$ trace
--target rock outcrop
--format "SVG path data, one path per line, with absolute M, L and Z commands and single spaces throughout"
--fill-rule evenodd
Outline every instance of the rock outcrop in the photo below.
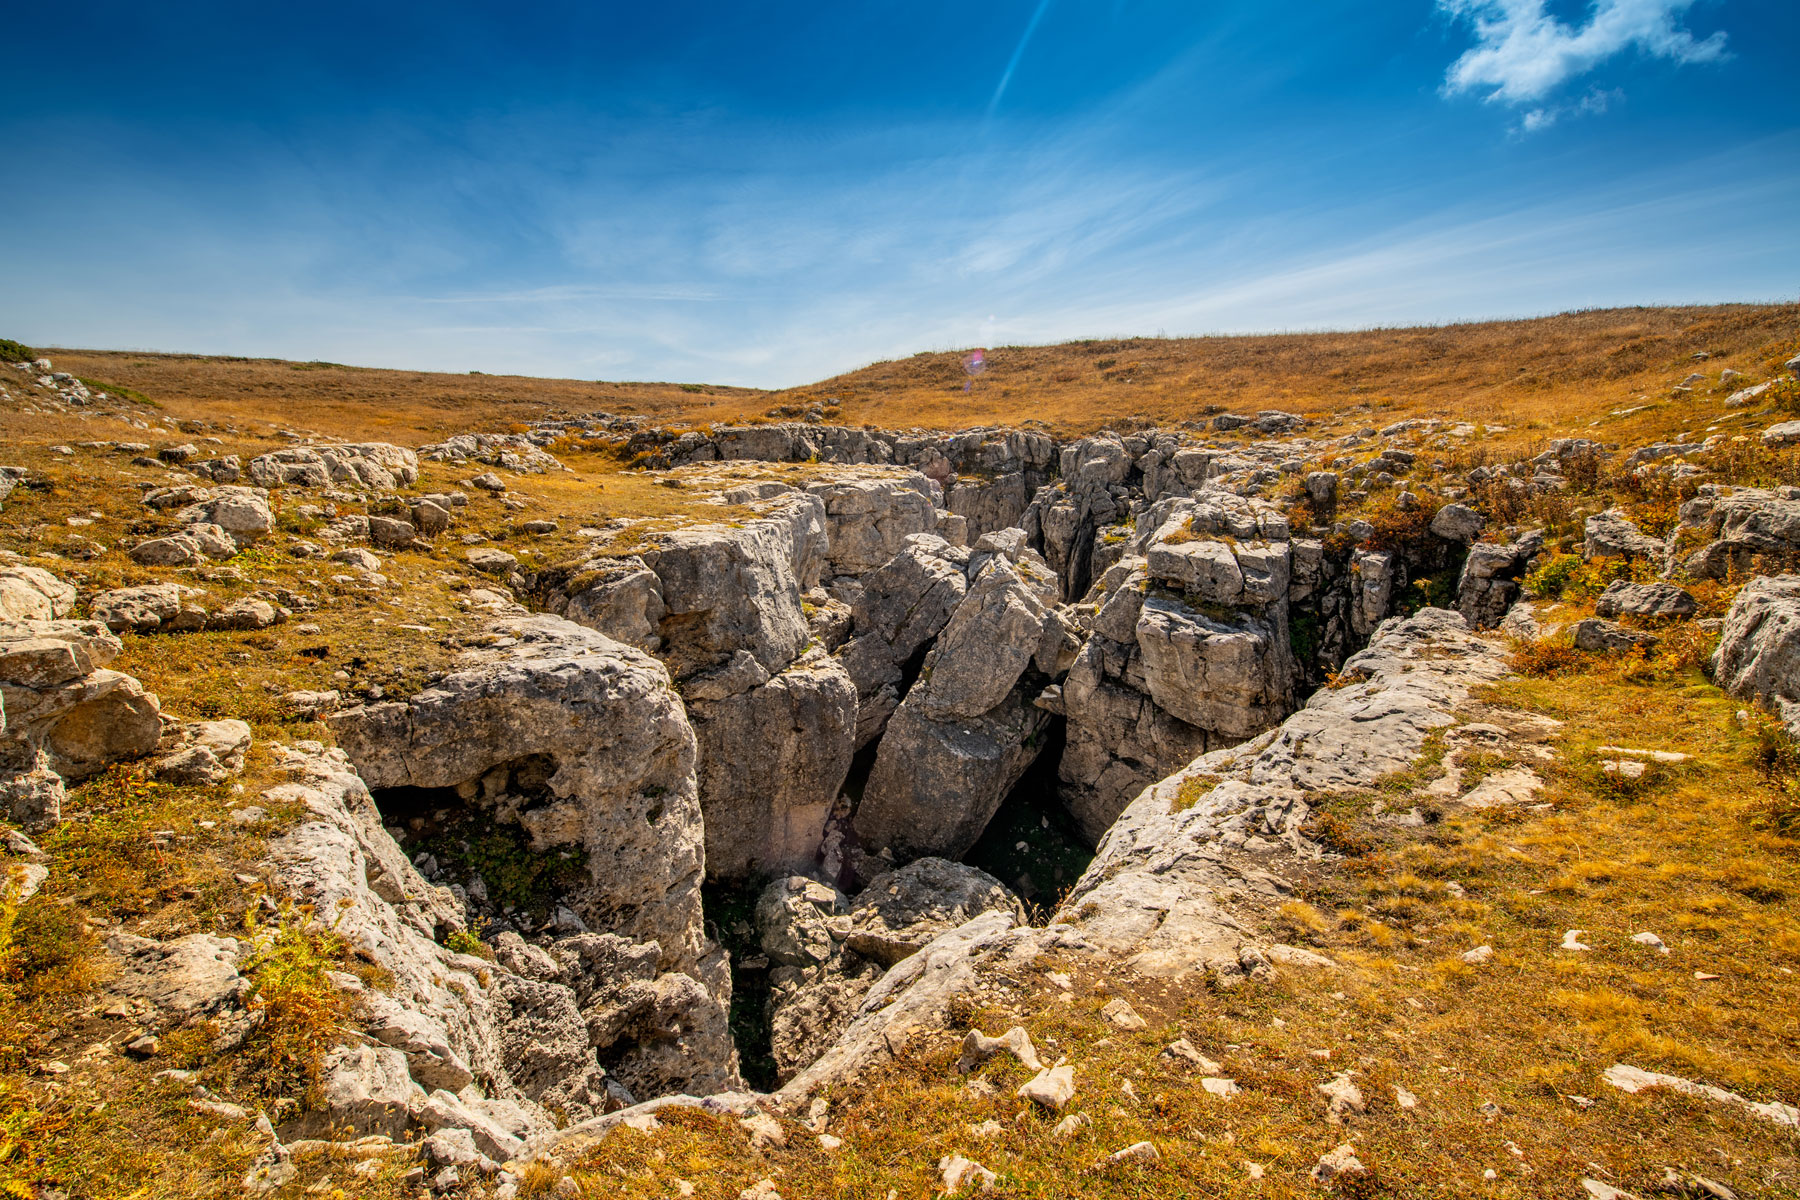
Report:
M 506 641 L 410 700 L 361 706 L 331 715 L 329 724 L 370 787 L 438 789 L 522 828 L 539 850 L 567 847 L 586 853 L 589 883 L 562 899 L 590 927 L 658 945 L 662 969 L 715 975 L 716 950 L 703 937 L 700 916 L 703 838 L 694 773 L 694 736 L 665 668 L 649 656 L 558 617 L 539 615 L 496 624 Z
M 1428 608 L 1409 618 L 1390 620 L 1341 671 L 1349 685 L 1321 691 L 1287 721 L 1241 746 L 1211 752 L 1145 790 L 1128 805 L 1101 842 L 1094 861 L 1069 894 L 1046 936 L 1118 959 L 1143 974 L 1170 975 L 1205 969 L 1226 985 L 1263 964 L 1263 955 L 1218 898 L 1233 882 L 1261 872 L 1256 857 L 1279 849 L 1306 858 L 1321 853 L 1300 832 L 1311 792 L 1367 787 L 1382 775 L 1411 766 L 1432 730 L 1451 724 L 1471 685 L 1498 679 L 1505 671 L 1501 649 L 1470 635 L 1466 622 L 1456 613 Z
M 1793 735 L 1800 738 L 1800 575 L 1755 578 L 1739 592 L 1725 618 L 1718 646 L 1709 664 L 1716 685 L 1733 696 L 1758 702 L 1779 718 Z
M 0 622 L 0 789 L 12 819 L 31 828 L 43 828 L 59 821 L 65 782 L 88 778 L 115 762 L 142 757 L 156 750 L 163 731 L 159 703 L 133 676 L 106 668 L 121 653 L 121 642 L 98 621 L 24 620 Z M 67 610 L 61 599 L 45 604 L 43 611 Z

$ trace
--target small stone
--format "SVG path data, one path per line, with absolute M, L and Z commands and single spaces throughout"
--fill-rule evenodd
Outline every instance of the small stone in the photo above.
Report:
M 1584 1177 L 1581 1182 L 1586 1193 L 1593 1200 L 1639 1200 L 1635 1195 L 1598 1180 Z
M 1393 1088 L 1396 1103 L 1401 1109 L 1410 1110 L 1416 1108 L 1418 1103 L 1417 1097 L 1403 1086 L 1395 1084 Z
M 946 1192 L 953 1195 L 970 1188 L 987 1191 L 993 1188 L 998 1178 L 996 1174 L 978 1163 L 958 1155 L 949 1155 L 939 1159 L 938 1166 Z
M 757 1112 L 748 1117 L 740 1119 L 739 1124 L 749 1133 L 751 1144 L 754 1148 L 763 1149 L 774 1147 L 785 1147 L 787 1143 L 786 1135 L 778 1121 L 767 1113 Z
M 1147 1023 L 1124 998 L 1115 998 L 1107 1003 L 1102 1009 L 1102 1016 L 1117 1028 L 1127 1031 L 1133 1031 L 1145 1028 Z
M 1036 1072 L 1045 1069 L 1024 1027 L 1014 1026 L 998 1037 L 989 1037 L 976 1030 L 971 1030 L 964 1040 L 962 1054 L 957 1064 L 959 1072 L 967 1074 L 996 1054 L 1008 1050 L 1029 1070 Z
M 1201 1080 L 1202 1089 L 1209 1094 L 1223 1098 L 1229 1098 L 1240 1094 L 1241 1090 L 1233 1079 L 1221 1077 L 1208 1077 Z
M 1053 1129 L 1053 1136 L 1064 1139 L 1072 1137 L 1092 1124 L 1091 1117 L 1085 1113 L 1075 1113 L 1063 1118 Z
M 781 1200 L 780 1194 L 772 1180 L 764 1179 L 750 1187 L 743 1189 L 738 1193 L 738 1200 Z M 680 1193 L 685 1196 L 693 1194 L 693 1190 L 690 1184 L 689 1189 Z
M 1042 1072 L 1017 1090 L 1016 1095 L 1053 1111 L 1059 1111 L 1075 1096 L 1076 1090 L 1072 1066 L 1059 1065 Z
M 1346 1143 L 1321 1157 L 1310 1171 L 1311 1177 L 1317 1183 L 1326 1184 L 1342 1175 L 1357 1175 L 1365 1173 L 1366 1168 L 1358 1158 L 1353 1146 Z
M 1261 1180 L 1264 1176 L 1264 1168 L 1259 1164 L 1247 1160 L 1242 1164 L 1248 1177 L 1253 1180 Z
M 1559 949 L 1570 951 L 1591 951 L 1591 946 L 1578 940 L 1580 936 L 1586 934 L 1587 930 L 1577 929 L 1570 929 L 1565 932 Z
M 1492 946 L 1484 944 L 1463 953 L 1460 957 L 1462 962 L 1472 965 L 1478 965 L 1487 962 L 1493 958 L 1495 952 Z
M 1634 943 L 1657 949 L 1661 954 L 1668 955 L 1671 951 L 1658 935 L 1646 931 L 1633 935 L 1629 940 Z
M 816 1140 L 823 1151 L 828 1153 L 833 1152 L 840 1148 L 843 1140 L 831 1134 L 819 1134 Z
M 1160 1162 L 1161 1156 L 1154 1144 L 1148 1141 L 1141 1141 L 1113 1153 L 1105 1160 L 1107 1164 L 1115 1165 L 1124 1164 L 1151 1164 Z
M 127 1054 L 140 1059 L 146 1059 L 154 1056 L 160 1051 L 160 1042 L 158 1038 L 148 1034 L 144 1034 L 125 1044 L 124 1048 Z
M 1362 1113 L 1366 1107 L 1363 1095 L 1352 1079 L 1354 1072 L 1343 1071 L 1315 1089 L 1327 1097 L 1329 1117 L 1334 1121 L 1341 1119 L 1347 1113 Z
M 1183 1038 L 1172 1043 L 1163 1050 L 1161 1056 L 1176 1063 L 1210 1073 L 1217 1073 L 1221 1068 L 1220 1064 L 1202 1055 L 1187 1039 Z

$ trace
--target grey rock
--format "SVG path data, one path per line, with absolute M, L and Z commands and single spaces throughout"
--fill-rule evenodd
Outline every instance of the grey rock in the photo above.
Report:
M 1610 618 L 1625 615 L 1654 618 L 1683 618 L 1693 616 L 1699 609 L 1693 594 L 1671 583 L 1638 584 L 1616 579 L 1595 602 L 1595 612 L 1599 617 Z
M 748 651 L 740 651 L 741 660 L 764 680 L 739 694 L 699 698 L 689 689 L 688 714 L 697 741 L 699 802 L 704 815 L 707 874 L 714 879 L 735 879 L 811 869 L 817 861 L 827 816 L 848 772 L 854 751 L 857 699 L 854 683 L 837 661 L 817 650 L 769 678 Z
M 1719 687 L 1734 697 L 1758 702 L 1783 721 L 1790 733 L 1800 737 L 1800 575 L 1753 578 L 1737 595 L 1727 613 L 1718 646 L 1710 662 L 1711 674 Z
M 850 906 L 847 947 L 890 968 L 940 936 L 987 912 L 1010 912 L 1023 923 L 1023 910 L 1015 896 L 1000 881 L 972 866 L 928 856 L 872 879 Z
M 148 633 L 173 625 L 186 607 L 186 598 L 194 592 L 174 582 L 110 590 L 96 595 L 89 605 L 89 612 L 93 619 L 103 622 L 115 633 L 127 632 Z
M 1598 618 L 1590 618 L 1576 623 L 1573 633 L 1575 647 L 1582 651 L 1613 653 L 1653 647 L 1657 640 L 1653 635 L 1629 629 L 1612 621 Z
M 41 568 L 26 566 L 0 567 L 0 618 L 10 621 L 49 621 L 67 616 L 73 609 L 76 597 L 76 589 Z
M 1432 517 L 1429 528 L 1432 533 L 1447 540 L 1466 544 L 1474 542 L 1485 526 L 1485 520 L 1479 512 L 1465 505 L 1452 503 L 1444 506 Z
M 1588 560 L 1599 558 L 1647 558 L 1661 560 L 1664 550 L 1663 543 L 1644 534 L 1621 513 L 1615 509 L 1586 518 L 1583 557 Z

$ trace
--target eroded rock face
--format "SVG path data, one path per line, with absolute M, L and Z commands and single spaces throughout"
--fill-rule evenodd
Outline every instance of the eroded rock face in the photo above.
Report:
M 1048 681 L 1041 668 L 1027 677 L 1048 629 L 1061 633 L 1045 597 L 1054 600 L 1054 584 L 1045 569 L 1025 560 L 1015 564 L 1003 553 L 986 551 L 984 562 L 971 558 L 973 582 L 925 660 L 921 676 L 890 719 L 855 818 L 855 827 L 870 850 L 890 849 L 900 861 L 927 854 L 958 858 L 974 844 L 1004 797 L 1039 752 L 1051 714 L 1032 703 Z
M 1063 684 L 1061 705 L 1068 718 L 1067 745 L 1059 769 L 1064 803 L 1090 839 L 1098 840 L 1133 795 L 1197 754 L 1243 740 L 1278 722 L 1291 707 L 1300 676 L 1289 631 L 1290 596 L 1313 599 L 1323 564 L 1316 541 L 1296 549 L 1284 517 L 1270 506 L 1227 494 L 1204 493 L 1195 499 L 1175 498 L 1150 507 L 1128 554 L 1106 570 L 1082 604 L 1090 636 Z M 1355 621 L 1339 616 L 1340 639 Z M 1385 593 L 1374 608 L 1385 616 Z
M 387 491 L 417 483 L 419 457 L 411 450 L 384 442 L 311 447 L 288 447 L 253 458 L 246 469 L 252 482 L 262 488 L 289 486 L 322 488 L 333 485 Z
M 547 604 L 548 609 L 642 651 L 654 653 L 662 647 L 660 625 L 665 613 L 660 579 L 636 556 L 615 558 L 603 556 L 589 561 L 550 595 Z
M 722 666 L 740 651 L 747 651 L 770 675 L 783 669 L 799 655 L 810 635 L 800 593 L 818 582 L 825 551 L 825 504 L 816 497 L 790 492 L 768 502 L 762 515 L 739 528 L 699 525 L 662 536 L 659 546 L 644 551 L 640 557 L 660 581 L 664 614 L 660 623 L 664 659 L 678 679 Z
M 502 817 L 522 825 L 540 850 L 573 846 L 586 851 L 591 882 L 564 900 L 592 928 L 659 945 L 664 970 L 695 972 L 712 950 L 701 931 L 699 889 L 703 866 L 702 828 L 694 774 L 694 736 L 665 668 L 645 654 L 560 618 L 540 614 L 495 625 L 513 644 L 472 656 L 472 663 L 412 699 L 348 709 L 329 718 L 339 740 L 371 787 L 454 788 L 480 779 L 495 768 L 530 758 L 549 760 L 541 795 L 510 798 Z
M 940 489 L 923 475 L 914 474 L 903 478 L 849 478 L 808 484 L 807 491 L 824 502 L 827 538 L 826 558 L 830 574 L 859 576 L 880 567 L 897 553 L 910 535 L 933 533 L 938 524 L 934 493 Z
M 714 879 L 742 879 L 811 869 L 816 863 L 827 816 L 848 771 L 854 748 L 857 707 L 856 688 L 842 666 L 822 651 L 814 651 L 773 676 L 763 675 L 755 659 L 743 651 L 747 681 L 761 675 L 761 681 L 733 695 L 702 689 L 703 699 L 690 687 L 687 710 L 697 739 L 699 801 L 704 815 L 707 873 Z
M 132 676 L 105 668 L 121 651 L 121 642 L 98 621 L 30 620 L 0 622 L 0 706 L 5 722 L 0 737 L 0 789 L 14 820 L 37 829 L 59 820 L 64 781 L 87 779 L 115 762 L 142 757 L 154 751 L 163 732 L 159 702 Z
M 1757 701 L 1781 719 L 1790 732 L 1800 737 L 1800 576 L 1786 575 L 1754 579 L 1739 592 L 1725 618 L 1719 645 L 1710 663 L 1714 681 L 1732 696 Z
M 1318 692 L 1301 712 L 1244 745 L 1208 753 L 1135 797 L 1102 840 L 1095 858 L 1064 904 L 1046 935 L 1121 959 L 1145 974 L 1172 974 L 1205 969 L 1228 983 L 1260 963 L 1241 929 L 1214 898 L 1245 870 L 1221 852 L 1282 844 L 1301 854 L 1311 853 L 1298 829 L 1308 814 L 1307 793 L 1368 786 L 1381 775 L 1413 764 L 1431 730 L 1453 723 L 1452 711 L 1472 686 L 1504 674 L 1503 651 L 1470 635 L 1460 615 L 1428 608 L 1409 618 L 1384 623 L 1368 647 L 1346 662 L 1342 675 L 1358 682 Z
M 1670 539 L 1671 548 L 1678 553 L 1698 544 L 1699 548 L 1686 555 L 1685 570 L 1697 578 L 1722 578 L 1734 572 L 1743 573 L 1789 567 L 1800 562 L 1800 489 L 1784 487 L 1771 490 L 1704 485 L 1697 496 L 1681 505 L 1680 522 Z
M 1522 580 L 1535 556 L 1543 549 L 1542 533 L 1534 531 L 1509 544 L 1479 543 L 1470 546 L 1458 584 L 1458 610 L 1474 628 L 1493 628 L 1499 625 L 1521 594 Z
M 862 577 L 853 609 L 852 638 L 837 653 L 859 694 L 855 746 L 860 749 L 883 732 L 906 684 L 903 668 L 941 632 L 967 592 L 968 552 L 932 535 L 914 535 L 886 564 Z
M 937 858 L 925 858 L 877 877 L 851 902 L 835 889 L 800 876 L 775 881 L 762 892 L 755 912 L 761 945 L 774 963 L 769 1006 L 773 1053 L 781 1080 L 787 1081 L 830 1049 L 855 1018 L 867 994 L 886 971 L 972 919 L 988 912 L 1015 918 L 1022 912 L 1016 897 L 996 880 L 975 868 Z
M 408 1125 L 473 1128 L 503 1149 L 507 1139 L 550 1126 L 547 1108 L 580 1118 L 663 1090 L 723 1090 L 737 1083 L 721 998 L 692 975 L 664 969 L 658 943 L 590 932 L 531 946 L 512 933 L 496 939 L 496 962 L 454 952 L 436 940 L 464 925 L 464 911 L 451 889 L 428 885 L 383 827 L 375 802 L 343 752 L 304 744 L 280 755 L 292 778 L 265 793 L 267 803 L 302 805 L 302 822 L 270 842 L 267 868 L 272 890 L 331 914 L 334 929 L 393 980 L 386 992 L 367 990 L 351 975 L 337 979 L 352 992 L 359 1023 L 379 1043 L 328 1062 L 326 1107 L 287 1132 L 374 1119 L 397 1133 Z M 456 1096 L 429 1106 L 426 1093 Z

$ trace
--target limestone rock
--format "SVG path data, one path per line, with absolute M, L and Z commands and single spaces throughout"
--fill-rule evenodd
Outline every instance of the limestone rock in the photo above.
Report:
M 1300 712 L 1243 746 L 1210 752 L 1133 799 L 1101 842 L 1096 857 L 1072 890 L 1045 936 L 1123 961 L 1142 974 L 1171 975 L 1204 968 L 1226 985 L 1262 967 L 1262 956 L 1247 943 L 1244 932 L 1215 899 L 1235 878 L 1216 850 L 1246 843 L 1252 837 L 1277 840 L 1302 849 L 1298 828 L 1310 812 L 1304 798 L 1311 791 L 1366 788 L 1383 775 L 1412 765 L 1432 730 L 1454 723 L 1452 712 L 1473 687 L 1504 675 L 1504 651 L 1471 635 L 1459 614 L 1427 609 L 1383 624 L 1367 648 L 1344 664 L 1345 686 L 1319 691 Z
M 810 636 L 799 593 L 817 582 L 825 543 L 825 505 L 816 497 L 790 492 L 765 503 L 762 514 L 736 528 L 719 525 L 692 526 L 661 536 L 659 546 L 642 551 L 641 558 L 660 580 L 665 614 L 661 623 L 665 659 L 678 679 L 716 667 L 730 660 L 739 651 L 747 651 L 772 676 L 797 658 Z
M 1618 510 L 1609 510 L 1586 518 L 1583 559 L 1608 558 L 1647 558 L 1660 561 L 1664 548 L 1663 543 L 1644 534 Z
M 322 488 L 333 485 L 387 491 L 416 483 L 418 475 L 418 457 L 412 450 L 386 443 L 357 444 L 285 448 L 252 458 L 246 470 L 252 482 L 263 488 L 286 486 Z
M 42 568 L 27 566 L 0 567 L 0 618 L 9 621 L 51 621 L 67 616 L 73 608 L 76 596 L 76 589 Z
M 1735 697 L 1757 701 L 1779 717 L 1794 736 L 1800 736 L 1800 575 L 1753 578 L 1737 595 L 1727 613 L 1718 647 L 1710 662 L 1711 673 L 1718 686 Z
M 805 490 L 823 501 L 827 542 L 826 560 L 832 575 L 861 575 L 880 567 L 899 552 L 908 536 L 933 533 L 938 523 L 932 492 L 935 485 L 915 472 L 906 477 L 851 477 L 810 483 Z
M 659 627 L 665 613 L 659 579 L 637 556 L 617 558 L 599 557 L 581 565 L 576 574 L 551 595 L 548 607 L 571 620 L 638 649 L 653 653 L 663 645 Z
M 697 740 L 699 801 L 704 815 L 707 871 L 712 879 L 733 879 L 812 869 L 816 864 L 829 810 L 847 774 L 854 751 L 857 698 L 853 682 L 836 660 L 817 650 L 747 691 L 714 699 L 689 698 L 687 710 Z M 761 665 L 745 650 L 742 661 L 761 675 Z
M 1583 651 L 1613 653 L 1653 647 L 1657 639 L 1652 635 L 1627 628 L 1615 622 L 1599 618 L 1589 618 L 1577 623 L 1573 632 L 1575 648 Z
M 540 614 L 495 625 L 515 642 L 502 650 L 476 653 L 468 665 L 408 701 L 369 705 L 333 714 L 329 723 L 371 787 L 449 788 L 481 778 L 497 766 L 540 757 L 549 761 L 544 794 L 510 813 L 539 847 L 578 846 L 587 850 L 592 884 L 566 901 L 589 926 L 660 944 L 667 970 L 693 969 L 704 952 L 700 923 L 701 823 L 694 779 L 694 736 L 664 667 L 648 656 L 560 618 Z
M 856 952 L 890 967 L 944 934 L 989 911 L 1011 912 L 1022 921 L 1023 911 L 1017 899 L 1000 881 L 972 866 L 927 856 L 874 878 L 850 906 L 846 945 Z
M 93 619 L 103 622 L 115 633 L 130 632 L 144 633 L 176 628 L 187 607 L 187 597 L 194 594 L 193 590 L 176 583 L 163 583 L 111 590 L 96 595 L 89 605 L 89 613 Z
M 1626 615 L 1655 618 L 1683 618 L 1693 616 L 1699 608 L 1693 594 L 1675 585 L 1666 583 L 1638 584 L 1616 579 L 1595 602 L 1595 614 L 1603 619 Z

